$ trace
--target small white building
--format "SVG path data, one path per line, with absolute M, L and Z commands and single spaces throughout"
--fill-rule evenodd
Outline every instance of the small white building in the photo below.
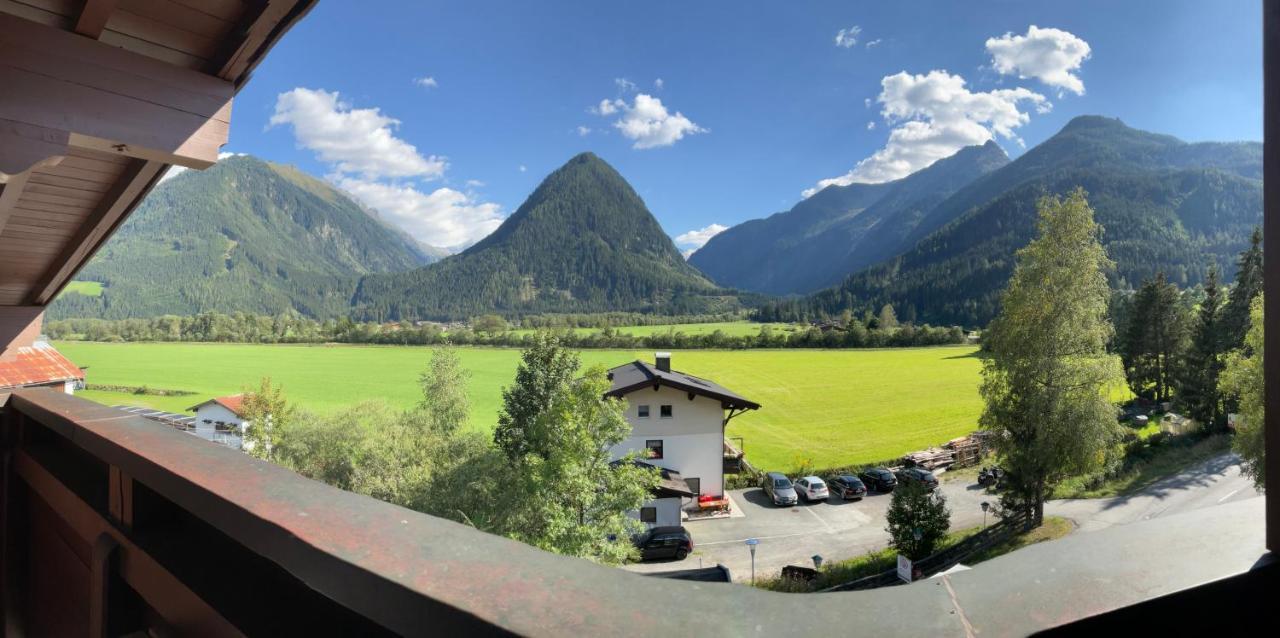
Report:
M 614 459 L 620 458 L 633 451 L 638 451 L 643 462 L 664 470 L 663 480 L 652 501 L 646 503 L 637 516 L 649 526 L 680 525 L 682 506 L 694 505 L 697 497 L 722 498 L 724 493 L 724 431 L 730 419 L 747 410 L 760 409 L 760 405 L 742 397 L 711 381 L 673 370 L 670 353 L 656 353 L 654 365 L 639 360 L 609 370 L 611 388 L 605 396 L 624 399 L 628 402 L 626 416 L 632 427 L 631 437 L 610 449 Z
M 69 394 L 84 387 L 85 375 L 81 369 L 69 361 L 51 345 L 42 339 L 37 339 L 28 346 L 14 347 L 0 353 L 0 394 L 7 394 L 14 390 L 26 388 L 47 387 Z
M 238 449 L 242 447 L 242 439 L 244 431 L 251 424 L 243 419 L 243 394 L 213 398 L 187 409 L 196 413 L 195 422 L 195 434 L 205 439 L 226 444 Z

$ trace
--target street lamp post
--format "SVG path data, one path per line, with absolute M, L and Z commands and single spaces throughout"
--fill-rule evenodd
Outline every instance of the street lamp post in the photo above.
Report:
M 756 548 L 759 542 L 757 538 L 748 538 L 745 542 L 749 549 L 751 557 L 751 582 L 754 586 L 755 578 L 755 564 Z

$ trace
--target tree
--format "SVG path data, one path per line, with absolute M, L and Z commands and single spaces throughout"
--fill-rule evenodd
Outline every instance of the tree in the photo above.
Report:
M 463 367 L 457 351 L 453 349 L 438 348 L 433 351 L 427 370 L 420 377 L 420 381 L 423 397 L 417 408 L 430 422 L 432 429 L 442 434 L 451 434 L 457 431 L 468 422 L 470 415 L 470 405 L 467 393 L 470 372 Z
M 1232 447 L 1242 458 L 1244 472 L 1253 479 L 1256 486 L 1260 489 L 1265 487 L 1265 443 L 1264 438 L 1265 420 L 1264 343 L 1264 298 L 1260 293 L 1254 300 L 1251 315 L 1251 325 L 1242 348 L 1228 355 L 1225 369 L 1222 375 L 1223 389 L 1236 395 L 1239 399 L 1239 418 Z
M 583 378 L 557 386 L 547 409 L 533 416 L 534 425 L 523 431 L 529 440 L 524 453 L 514 460 L 513 468 L 519 479 L 513 482 L 522 493 L 517 509 L 506 517 L 504 533 L 510 537 L 553 552 L 582 557 L 606 563 L 618 563 L 634 554 L 629 537 L 643 526 L 626 514 L 640 508 L 658 482 L 657 472 L 650 466 L 637 465 L 633 454 L 614 463 L 609 450 L 629 436 L 631 429 L 624 416 L 625 402 L 603 396 L 610 386 L 603 367 L 592 367 Z
M 263 377 L 256 391 L 246 393 L 242 405 L 242 419 L 248 423 L 243 432 L 243 449 L 253 457 L 274 462 L 278 444 L 288 433 L 296 410 L 287 400 L 281 387 L 273 385 L 270 377 Z
M 1117 413 L 1106 391 L 1124 378 L 1117 360 L 1104 349 L 1114 330 L 1107 318 L 1108 286 L 1104 272 L 1112 266 L 1099 241 L 1100 230 L 1081 188 L 1064 197 L 1045 197 L 1039 201 L 1038 237 L 1017 253 L 1017 264 L 1002 298 L 1002 309 L 989 330 L 990 354 L 983 364 L 981 392 L 986 404 L 980 425 L 995 432 L 996 448 L 1009 472 L 1008 487 L 1026 503 L 1038 524 L 1043 518 L 1043 504 L 1057 482 L 1070 475 L 1086 472 L 1099 465 L 1104 452 L 1118 437 Z
M 577 354 L 564 348 L 557 336 L 549 332 L 539 332 L 534 336 L 531 346 L 523 351 L 513 387 L 503 389 L 503 404 L 494 434 L 495 444 L 513 461 L 532 451 L 545 457 L 554 451 L 546 446 L 550 443 L 547 436 L 534 430 L 547 424 L 537 418 L 549 409 L 557 395 L 574 377 L 580 364 Z
M 887 525 L 886 530 L 890 536 L 890 546 L 913 561 L 932 555 L 938 544 L 946 535 L 950 527 L 950 513 L 943 496 L 940 492 L 928 492 L 918 483 L 907 483 L 899 486 L 893 493 L 891 503 L 886 515 Z
M 1121 349 L 1121 355 L 1125 368 L 1125 374 L 1131 389 L 1136 395 L 1149 397 L 1157 401 L 1167 401 L 1171 396 L 1178 363 L 1185 349 L 1186 315 L 1177 287 L 1166 281 L 1164 273 L 1158 273 L 1156 277 L 1145 281 L 1136 295 L 1130 310 Z
M 500 316 L 493 314 L 486 314 L 473 319 L 471 323 L 473 331 L 484 334 L 491 335 L 506 331 L 509 327 L 507 322 Z
M 878 319 L 878 327 L 882 329 L 889 330 L 897 327 L 898 323 L 894 309 L 891 304 L 885 304 L 880 311 Z
M 1219 379 L 1223 366 L 1221 329 L 1222 305 L 1216 270 L 1211 268 L 1204 283 L 1204 298 L 1201 300 L 1190 344 L 1183 364 L 1179 389 L 1179 399 L 1186 406 L 1187 414 L 1210 430 L 1219 427 L 1223 422 L 1222 396 L 1219 390 Z
M 1222 313 L 1222 325 L 1223 351 L 1229 351 L 1243 346 L 1251 324 L 1251 310 L 1254 299 L 1263 292 L 1263 261 L 1261 228 L 1256 228 L 1252 234 L 1250 247 L 1240 255 L 1235 281 L 1228 295 L 1228 299 Z

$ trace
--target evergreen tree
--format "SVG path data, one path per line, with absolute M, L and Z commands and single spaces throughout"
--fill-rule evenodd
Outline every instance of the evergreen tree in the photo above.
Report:
M 1168 401 L 1172 393 L 1177 364 L 1185 348 L 1186 313 L 1176 286 L 1166 281 L 1164 273 L 1158 273 L 1154 279 L 1146 280 L 1136 295 L 1129 315 L 1121 352 L 1127 380 L 1132 391 L 1139 396 L 1147 396 L 1157 401 Z
M 1031 510 L 1037 523 L 1043 519 L 1043 504 L 1058 481 L 1096 468 L 1105 450 L 1119 437 L 1116 410 L 1107 396 L 1110 386 L 1123 380 L 1122 371 L 1105 347 L 1114 329 L 1107 320 L 1108 288 L 1104 273 L 1111 265 L 1099 241 L 1100 230 L 1081 188 L 1062 199 L 1050 196 L 1039 200 L 1039 236 L 1017 254 L 1017 263 L 1002 300 L 1002 309 L 989 332 L 990 356 L 984 361 L 981 393 L 987 403 L 980 424 L 997 433 L 996 448 L 1009 472 L 1008 489 Z
M 1251 246 L 1240 255 L 1235 281 L 1229 293 L 1227 302 L 1222 312 L 1222 326 L 1223 350 L 1228 351 L 1242 347 L 1251 324 L 1250 315 L 1253 300 L 1263 291 L 1263 261 L 1261 228 L 1255 228 L 1251 238 Z
M 1222 304 L 1216 270 L 1211 269 L 1204 284 L 1204 297 L 1201 301 L 1190 344 L 1182 369 L 1179 397 L 1189 415 L 1209 429 L 1215 429 L 1223 424 L 1222 398 L 1219 389 L 1219 377 L 1223 367 L 1221 328 Z

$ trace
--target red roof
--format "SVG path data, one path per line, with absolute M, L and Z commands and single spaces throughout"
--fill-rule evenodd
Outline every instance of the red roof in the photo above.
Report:
M 43 342 L 37 342 L 31 346 L 15 348 L 5 354 L 0 360 L 0 388 L 9 388 L 42 385 L 71 380 L 83 380 L 85 376 L 82 370 L 68 360 L 52 346 Z
M 244 394 L 237 394 L 228 396 L 214 398 L 187 409 L 190 411 L 196 411 L 200 408 L 211 403 L 216 403 L 231 411 L 238 416 L 242 416 Z

